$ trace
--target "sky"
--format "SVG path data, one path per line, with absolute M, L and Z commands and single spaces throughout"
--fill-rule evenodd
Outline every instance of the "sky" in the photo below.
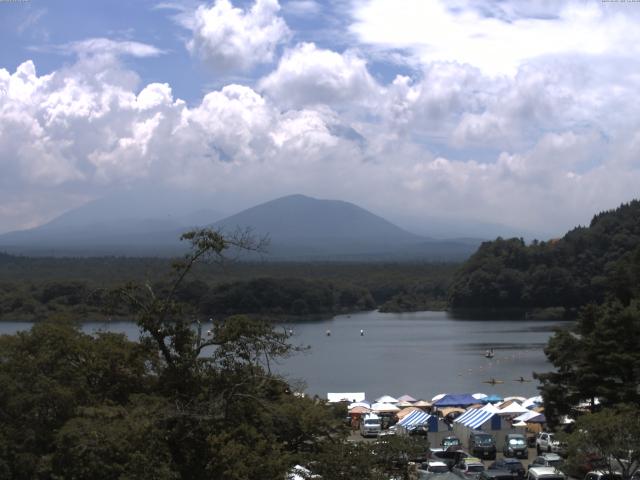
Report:
M 273 198 L 294 193 L 350 201 L 403 225 L 423 225 L 431 217 L 498 224 L 555 237 L 576 225 L 588 223 L 594 213 L 637 198 L 640 181 L 640 1 L 513 0 L 217 0 L 213 2 L 138 0 L 134 2 L 55 0 L 0 0 L 0 233 L 37 226 L 72 208 L 125 189 L 152 188 L 206 193 L 218 203 L 207 207 L 230 213 Z

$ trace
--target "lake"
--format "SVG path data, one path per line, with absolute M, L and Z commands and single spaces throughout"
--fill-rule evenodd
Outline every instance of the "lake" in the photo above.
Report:
M 276 369 L 290 380 L 305 379 L 307 386 L 307 392 L 325 397 L 327 392 L 366 392 L 367 399 L 372 400 L 384 394 L 398 396 L 407 393 L 417 398 L 430 399 L 438 393 L 477 393 L 531 396 L 537 394 L 537 382 L 532 379 L 532 372 L 548 372 L 551 368 L 542 351 L 555 328 L 567 327 L 571 322 L 544 321 L 464 320 L 451 318 L 446 312 L 386 313 L 374 311 L 334 317 L 323 321 L 288 323 L 279 327 L 293 330 L 292 344 L 310 346 L 309 351 L 281 361 Z M 116 322 L 112 323 L 88 322 L 83 325 L 83 331 L 94 332 L 101 329 L 124 333 L 130 338 L 137 339 L 139 334 L 137 326 L 130 322 Z M 10 333 L 30 328 L 30 324 L 17 322 L 0 322 L 0 333 Z M 494 359 L 485 358 L 484 354 L 488 348 L 494 348 Z M 492 378 L 505 382 L 494 385 L 483 383 Z M 526 382 L 515 381 L 521 377 L 532 381 Z M 326 330 L 331 330 L 331 336 L 326 335 Z

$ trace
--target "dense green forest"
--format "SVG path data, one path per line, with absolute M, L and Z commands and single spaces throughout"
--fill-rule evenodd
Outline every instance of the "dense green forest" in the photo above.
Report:
M 312 263 L 234 262 L 229 261 L 195 265 L 190 279 L 182 284 L 178 294 L 193 307 L 190 314 L 205 317 L 238 314 L 258 314 L 281 318 L 292 316 L 330 316 L 335 314 L 380 308 L 384 311 L 408 311 L 445 308 L 447 290 L 457 264 L 421 263 Z M 168 259 L 115 257 L 83 258 L 31 258 L 0 254 L 0 320 L 35 320 L 57 313 L 65 313 L 82 320 L 115 317 L 131 317 L 131 311 L 113 299 L 110 293 L 113 289 L 129 282 L 149 282 L 160 290 L 162 281 L 172 269 Z
M 640 201 L 633 201 L 614 210 L 604 212 L 595 216 L 588 227 L 578 227 L 569 232 L 561 239 L 544 242 L 535 241 L 528 245 L 521 239 L 498 239 L 494 241 L 483 243 L 479 249 L 456 273 L 449 292 L 449 305 L 454 310 L 517 310 L 526 311 L 530 314 L 555 314 L 561 316 L 573 316 L 581 306 L 591 302 L 602 303 L 610 294 L 622 298 L 630 298 L 632 285 L 630 267 L 640 254 Z
M 429 443 L 417 437 L 394 438 L 384 442 L 352 444 L 346 441 L 349 429 L 344 422 L 346 405 L 330 405 L 318 398 L 307 396 L 270 369 L 274 360 L 296 354 L 301 348 L 290 345 L 287 332 L 275 331 L 271 324 L 244 316 L 231 316 L 215 324 L 204 338 L 195 330 L 186 314 L 193 308 L 183 288 L 195 264 L 208 255 L 218 256 L 228 247 L 225 238 L 217 232 L 202 230 L 191 234 L 192 251 L 185 259 L 176 263 L 160 288 L 135 282 L 112 291 L 115 298 L 129 305 L 142 334 L 138 342 L 129 341 L 124 335 L 104 332 L 93 335 L 83 334 L 67 315 L 52 315 L 28 331 L 0 337 L 0 479 L 127 479 L 188 480 L 211 479 L 242 480 L 258 478 L 283 480 L 297 463 L 312 467 L 320 477 L 378 480 L 409 477 L 408 461 L 424 455 Z M 68 298 L 78 293 L 78 288 L 65 291 Z

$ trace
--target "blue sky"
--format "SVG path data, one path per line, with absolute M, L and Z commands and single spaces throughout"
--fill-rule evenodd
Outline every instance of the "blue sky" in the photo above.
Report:
M 72 208 L 123 189 L 147 185 L 207 193 L 227 212 L 291 193 L 349 200 L 426 234 L 425 218 L 437 217 L 503 224 L 544 235 L 557 235 L 576 224 L 588 222 L 592 214 L 637 197 L 640 180 L 640 51 L 640 3 L 615 1 L 397 0 L 271 0 L 190 2 L 33 1 L 0 3 L 0 232 L 38 225 Z

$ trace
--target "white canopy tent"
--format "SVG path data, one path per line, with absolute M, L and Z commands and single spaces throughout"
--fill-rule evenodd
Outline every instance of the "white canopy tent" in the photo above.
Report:
M 395 398 L 388 395 L 384 395 L 375 400 L 378 403 L 391 403 L 393 404 L 398 403 L 399 400 Z
M 537 416 L 541 414 L 538 412 L 533 411 L 529 411 L 527 412 L 514 418 L 514 422 L 526 422 L 532 418 L 536 417 Z
M 514 402 L 503 408 L 498 410 L 498 414 L 503 415 L 520 415 L 531 411 L 516 402 Z
M 388 412 L 386 413 L 396 412 L 400 410 L 400 408 L 390 403 L 389 403 L 378 402 L 371 405 L 371 410 L 374 412 L 379 413 L 383 413 Z
M 534 407 L 543 403 L 543 400 L 541 396 L 535 396 L 527 399 L 522 403 L 522 406 L 526 408 L 530 408 Z

